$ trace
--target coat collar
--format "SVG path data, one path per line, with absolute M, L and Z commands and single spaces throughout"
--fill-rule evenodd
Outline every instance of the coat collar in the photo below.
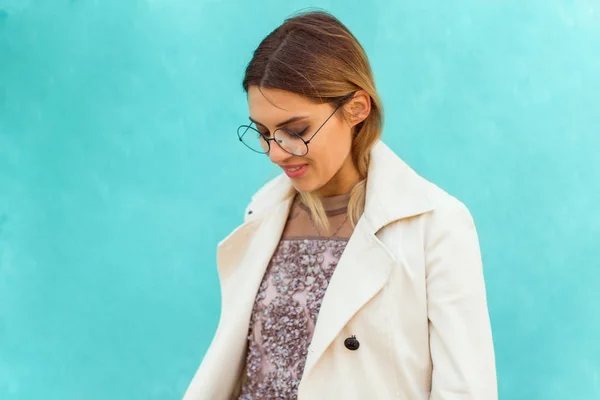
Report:
M 365 209 L 363 216 L 375 232 L 394 221 L 422 214 L 432 210 L 433 206 L 428 195 L 428 183 L 413 170 L 386 145 L 382 141 L 378 141 L 372 149 L 367 182 Z M 293 190 L 292 182 L 284 173 L 266 184 L 254 196 L 248 209 L 252 211 L 250 219 L 257 219 L 277 204 L 288 200 Z

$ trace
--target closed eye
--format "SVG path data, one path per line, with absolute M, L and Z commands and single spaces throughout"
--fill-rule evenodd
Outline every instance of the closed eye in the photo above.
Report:
M 297 133 L 297 135 L 302 136 L 306 135 L 308 133 L 309 127 L 304 128 L 302 131 L 301 131 Z
M 309 127 L 307 127 L 301 130 L 287 129 L 286 130 L 295 134 L 298 136 L 302 137 L 302 136 L 306 135 L 309 129 Z
M 282 128 L 287 125 L 292 124 L 299 121 L 308 119 L 310 117 L 307 115 L 305 116 L 297 116 L 290 118 L 287 120 L 283 121 L 276 125 L 276 129 Z M 256 125 L 256 126 L 260 126 L 265 128 L 267 127 L 263 124 L 255 120 L 251 117 L 249 117 L 250 121 Z

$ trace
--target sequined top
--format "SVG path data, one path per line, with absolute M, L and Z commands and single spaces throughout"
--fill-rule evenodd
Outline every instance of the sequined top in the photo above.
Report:
M 254 302 L 248 337 L 248 348 L 244 380 L 239 400 L 297 399 L 298 386 L 302 376 L 308 349 L 314 330 L 323 297 L 353 228 L 346 215 L 349 194 L 322 199 L 332 230 L 336 233 L 334 237 L 319 236 L 318 231 L 311 222 L 307 208 L 296 200 L 292 206 L 283 236 L 270 261 Z

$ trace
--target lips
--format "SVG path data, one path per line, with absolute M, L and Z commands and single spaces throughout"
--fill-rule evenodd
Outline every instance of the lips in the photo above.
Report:
M 308 168 L 308 164 L 299 164 L 295 165 L 280 165 L 280 166 L 284 171 L 288 177 L 293 178 L 298 178 L 302 176 L 306 173 L 306 171 Z

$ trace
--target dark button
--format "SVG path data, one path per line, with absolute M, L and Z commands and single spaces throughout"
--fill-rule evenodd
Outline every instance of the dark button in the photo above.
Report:
M 345 339 L 344 344 L 346 348 L 353 351 L 358 349 L 360 345 L 359 341 L 355 338 L 357 337 L 353 335 L 354 336 L 348 337 L 350 338 Z

